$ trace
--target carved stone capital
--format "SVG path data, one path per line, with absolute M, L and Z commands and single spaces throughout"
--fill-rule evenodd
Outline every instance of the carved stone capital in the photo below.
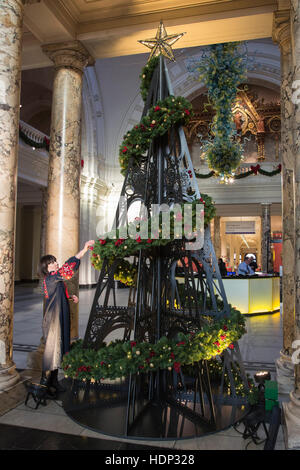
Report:
M 90 66 L 94 64 L 94 60 L 90 54 L 81 42 L 74 40 L 76 41 L 69 41 L 61 43 L 48 44 L 43 46 L 42 47 L 43 52 L 47 55 L 54 64 L 55 69 L 62 68 L 71 68 L 76 70 L 82 73 L 86 66 Z
M 279 45 L 283 54 L 288 54 L 291 50 L 291 38 L 290 15 L 290 10 L 283 10 L 274 12 L 273 21 L 273 26 L 272 37 L 273 41 Z

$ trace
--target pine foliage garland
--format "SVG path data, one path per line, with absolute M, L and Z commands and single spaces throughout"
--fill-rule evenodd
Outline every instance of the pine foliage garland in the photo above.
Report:
M 139 124 L 134 126 L 124 137 L 119 150 L 119 159 L 122 175 L 126 175 L 129 162 L 132 161 L 137 166 L 145 159 L 151 141 L 157 137 L 165 135 L 172 126 L 181 124 L 186 125 L 192 114 L 192 106 L 189 101 L 182 97 L 175 97 L 171 95 L 164 100 L 157 101 L 156 105 L 150 108 L 148 114 L 142 118 Z
M 188 334 L 179 333 L 176 338 L 161 337 L 156 343 L 116 340 L 96 350 L 83 348 L 81 341 L 75 343 L 70 352 L 64 356 L 61 366 L 64 370 L 66 377 L 81 380 L 101 381 L 101 379 L 116 379 L 122 377 L 126 377 L 130 374 L 152 372 L 159 369 L 164 369 L 180 371 L 181 366 L 194 364 L 201 360 L 209 360 L 219 355 L 228 348 L 234 349 L 233 343 L 239 339 L 245 332 L 245 320 L 242 314 L 237 310 L 232 308 L 229 317 L 217 321 L 208 319 L 206 324 L 200 331 L 193 331 Z
M 250 170 L 249 170 L 243 173 L 232 175 L 231 177 L 236 180 L 242 179 L 252 175 L 255 175 L 260 174 L 265 176 L 272 177 L 277 175 L 281 173 L 282 169 L 282 165 L 280 163 L 274 170 L 270 171 L 265 170 L 260 167 L 260 165 L 252 166 L 251 165 Z M 208 172 L 210 173 L 203 174 L 198 172 L 195 172 L 195 176 L 198 178 L 203 179 L 207 179 L 214 176 L 218 176 L 216 172 L 212 171 Z

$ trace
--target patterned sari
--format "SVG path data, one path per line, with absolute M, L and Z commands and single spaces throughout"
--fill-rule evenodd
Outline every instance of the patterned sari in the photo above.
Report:
M 74 256 L 67 260 L 57 271 L 53 271 L 44 277 L 43 283 L 45 299 L 45 314 L 43 320 L 43 335 L 45 342 L 45 349 L 43 357 L 43 371 L 51 371 L 59 368 L 63 355 L 70 350 L 70 313 L 67 288 L 64 281 L 72 278 L 78 269 L 81 261 Z

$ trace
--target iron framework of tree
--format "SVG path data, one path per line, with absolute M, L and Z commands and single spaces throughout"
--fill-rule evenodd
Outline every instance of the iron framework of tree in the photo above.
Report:
M 130 289 L 127 306 L 118 305 L 114 272 L 120 260 L 116 259 L 111 265 L 108 259 L 104 260 L 97 285 L 83 344 L 87 348 L 99 348 L 108 335 L 118 329 L 124 329 L 124 340 L 155 342 L 164 335 L 174 339 L 179 332 L 187 333 L 201 329 L 208 317 L 217 319 L 228 316 L 230 311 L 210 236 L 210 228 L 206 227 L 204 233 L 204 243 L 202 248 L 196 251 L 186 250 L 184 240 L 173 241 L 164 247 L 158 247 L 146 252 L 141 250 L 134 260 L 137 267 L 137 285 Z M 171 414 L 177 423 L 180 415 L 185 420 L 200 424 L 207 433 L 217 429 L 217 405 L 229 400 L 224 395 L 224 375 L 228 374 L 231 387 L 231 400 L 237 399 L 232 370 L 233 364 L 237 362 L 246 388 L 247 380 L 238 346 L 236 342 L 234 351 L 225 350 L 222 361 L 223 367 L 221 380 L 217 392 L 212 387 L 207 361 L 201 361 L 194 366 L 194 379 L 165 369 L 154 373 L 130 376 L 124 392 L 124 388 L 117 401 L 124 404 L 126 416 L 124 428 L 119 434 L 130 436 L 135 427 L 139 428 L 147 409 L 154 403 L 160 405 L 162 421 L 167 408 L 171 408 Z M 201 197 L 199 190 L 183 129 L 181 126 L 172 128 L 164 136 L 157 138 L 150 143 L 147 155 L 142 156 L 138 166 L 130 162 L 121 193 L 120 201 L 126 201 L 126 205 L 119 204 L 115 218 L 116 227 L 127 225 L 126 210 L 137 201 L 141 201 L 150 213 L 152 204 L 166 204 L 170 207 L 177 203 L 190 202 Z M 142 116 L 147 114 L 149 108 L 173 93 L 172 87 L 164 57 L 160 56 L 159 63 L 154 73 Z M 178 263 L 181 263 L 181 277 L 178 276 Z M 108 406 L 113 406 L 114 400 L 107 400 Z M 164 433 L 159 426 L 159 437 Z

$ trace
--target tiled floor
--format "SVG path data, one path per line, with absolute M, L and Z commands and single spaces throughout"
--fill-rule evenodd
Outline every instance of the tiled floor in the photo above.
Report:
M 152 450 L 157 448 L 135 444 L 125 443 L 118 441 L 110 441 L 103 439 L 74 435 L 63 433 L 47 431 L 43 431 L 36 429 L 10 425 L 0 424 L 0 449 L 3 450 L 99 450 L 103 451 L 114 450 L 118 451 L 143 450 Z
M 64 411 L 59 401 L 49 401 L 46 407 L 41 406 L 36 410 L 24 405 L 25 393 L 25 387 L 21 384 L 13 390 L 1 394 L 2 410 L 0 404 L 0 449 L 24 448 L 43 449 L 90 449 L 99 448 L 114 450 L 120 445 L 126 445 L 128 441 L 107 436 L 85 428 L 69 418 Z M 268 368 L 272 373 L 272 378 L 276 376 L 274 362 L 279 357 L 279 353 L 282 346 L 282 333 L 281 314 L 251 317 L 247 317 L 247 332 L 239 343 L 243 359 L 249 372 L 253 373 L 261 368 Z M 27 370 L 27 359 L 28 351 L 37 347 L 41 339 L 42 298 L 31 285 L 16 286 L 15 295 L 14 340 L 14 360 L 23 377 L 35 375 L 34 371 Z M 212 450 L 216 449 L 223 450 L 263 449 L 263 445 L 257 446 L 249 441 L 245 441 L 237 430 L 231 429 L 201 438 L 172 441 L 160 441 L 130 440 L 131 449 L 138 446 L 157 447 L 163 447 L 170 449 L 198 450 L 203 449 Z M 94 295 L 94 289 L 80 291 L 79 318 L 79 336 L 83 337 L 90 312 L 90 308 Z M 280 427 L 275 449 L 285 449 L 282 427 Z M 119 289 L 118 294 L 118 299 L 121 304 L 126 302 L 126 289 Z

